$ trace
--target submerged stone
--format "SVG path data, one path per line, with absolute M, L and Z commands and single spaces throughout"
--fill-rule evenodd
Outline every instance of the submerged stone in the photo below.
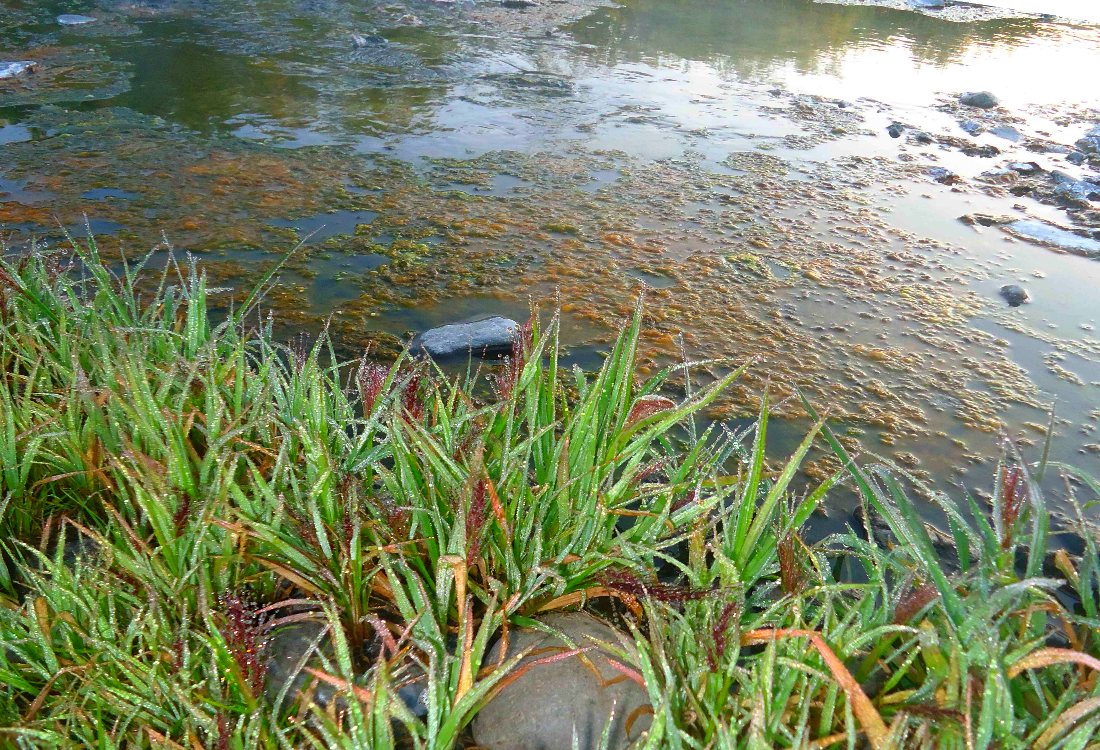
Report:
M 1100 257 L 1100 240 L 1084 237 L 1056 226 L 1038 220 L 1026 219 L 1012 222 L 1005 227 L 1008 231 L 1017 236 L 1072 253 L 1081 254 L 1092 257 Z
M 960 103 L 964 105 L 984 109 L 990 109 L 996 107 L 1000 103 L 998 98 L 989 91 L 980 91 L 976 92 L 967 92 L 962 94 L 959 99 Z
M 353 45 L 358 48 L 363 48 L 375 46 L 384 46 L 388 44 L 388 40 L 383 37 L 376 35 L 367 35 L 353 34 L 352 39 Z
M 96 22 L 96 18 L 88 16 L 75 14 L 63 14 L 58 16 L 56 20 L 60 25 L 67 26 L 74 26 L 90 24 Z
M 412 346 L 414 352 L 422 351 L 434 358 L 446 358 L 470 354 L 487 357 L 509 353 L 520 326 L 516 321 L 505 317 L 495 316 L 472 322 L 446 325 L 428 330 L 415 339 Z
M 888 134 L 893 138 L 900 138 L 905 129 L 905 127 L 900 123 L 894 121 L 887 129 Z
M 1018 307 L 1032 300 L 1027 290 L 1018 285 L 1012 284 L 1002 286 L 999 291 L 1000 294 L 1011 307 Z
M 1020 141 L 1021 135 L 1018 130 L 1010 126 L 998 126 L 993 128 L 989 131 L 991 134 L 1003 139 L 1015 142 Z
M 0 62 L 0 80 L 5 79 L 18 77 L 32 72 L 37 68 L 37 63 L 32 61 L 13 61 L 11 62 Z
M 985 129 L 983 125 L 973 120 L 967 120 L 960 123 L 960 128 L 972 136 L 980 135 Z
M 639 738 L 651 723 L 648 694 L 642 688 L 613 667 L 605 649 L 599 642 L 618 648 L 631 639 L 590 615 L 579 612 L 552 614 L 541 618 L 542 624 L 562 633 L 562 637 L 531 628 L 512 632 L 505 658 L 529 651 L 516 669 L 573 648 L 596 647 L 583 654 L 548 663 L 536 663 L 525 673 L 502 689 L 476 716 L 473 723 L 473 739 L 488 750 L 564 750 L 600 747 L 601 735 L 608 729 L 608 750 L 620 750 Z M 485 662 L 496 663 L 501 657 L 502 643 L 497 642 Z

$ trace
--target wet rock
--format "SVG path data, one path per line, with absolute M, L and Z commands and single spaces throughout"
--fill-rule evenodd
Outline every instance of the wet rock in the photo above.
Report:
M 499 74 L 495 73 L 483 75 L 482 79 L 497 82 L 516 90 L 523 90 L 544 96 L 554 97 L 571 96 L 574 92 L 574 86 L 573 82 L 564 77 L 535 71 L 523 71 L 519 72 Z
M 62 14 L 57 17 L 57 23 L 63 26 L 76 26 L 90 24 L 96 22 L 96 18 L 89 16 L 74 14 Z
M 972 120 L 967 120 L 960 123 L 960 128 L 972 136 L 976 136 L 984 132 L 985 130 L 984 126 L 976 121 Z
M 977 92 L 967 92 L 962 94 L 959 98 L 960 103 L 967 106 L 984 109 L 990 109 L 999 105 L 999 99 L 989 91 L 979 91 Z
M 1025 219 L 1012 222 L 1004 227 L 1005 230 L 1018 237 L 1062 250 L 1066 252 L 1093 257 L 1100 257 L 1100 240 L 1082 236 L 1042 221 L 1030 219 Z
M 1082 138 L 1078 140 L 1075 144 L 1079 150 L 1088 154 L 1100 154 L 1100 125 L 1094 127 Z
M 997 147 L 990 144 L 984 144 L 982 145 L 967 145 L 962 148 L 962 153 L 968 156 L 986 158 L 992 158 L 999 155 L 1002 152 Z
M 979 179 L 988 182 L 1000 184 L 1011 184 L 1016 182 L 1019 177 L 1018 173 L 1009 168 L 1001 167 L 984 172 L 979 175 Z
M 944 9 L 946 6 L 945 0 L 908 0 L 908 4 L 911 8 L 919 10 L 935 10 Z
M 988 227 L 998 225 L 1007 224 L 1014 220 L 1010 217 L 996 216 L 978 213 L 959 216 L 958 221 L 970 226 L 981 226 Z
M 1000 138 L 1014 142 L 1018 142 L 1021 138 L 1021 134 L 1014 128 L 1010 126 L 997 126 L 989 130 L 990 134 L 994 135 Z
M 555 662 L 538 664 L 503 689 L 475 717 L 472 728 L 475 742 L 489 750 L 569 750 L 574 747 L 574 735 L 580 748 L 599 748 L 602 734 L 609 724 L 609 749 L 620 750 L 639 738 L 651 722 L 647 692 L 612 667 L 609 658 L 593 639 L 619 647 L 627 637 L 586 613 L 557 613 L 541 618 L 544 624 L 562 633 L 565 639 L 532 629 L 515 630 L 511 635 L 506 657 L 533 650 L 520 665 L 573 647 L 584 648 L 597 645 L 596 650 Z M 498 641 L 486 659 L 486 663 L 495 663 L 500 656 L 501 645 Z
M 1079 151 L 1074 151 L 1066 156 L 1066 161 L 1078 166 L 1084 164 L 1087 159 L 1086 154 Z
M 501 6 L 510 9 L 525 9 L 538 6 L 539 3 L 535 2 L 532 0 L 501 0 Z
M 67 523 L 60 529 L 55 529 L 46 542 L 43 555 L 51 561 L 57 560 L 59 550 L 61 565 L 71 570 L 78 565 L 95 565 L 100 561 L 102 550 L 100 543 L 94 538 L 75 526 Z M 16 591 L 22 598 L 30 592 L 30 583 L 25 574 L 16 569 L 11 577 Z M 48 577 L 48 567 L 44 572 L 42 560 L 36 555 L 23 557 L 26 570 L 45 573 Z M 7 564 L 14 562 L 9 556 L 0 552 L 0 562 Z
M 353 34 L 352 39 L 353 45 L 357 48 L 363 48 L 379 46 L 384 46 L 388 44 L 388 40 L 383 37 L 376 35 L 367 35 Z
M 33 72 L 37 67 L 37 63 L 32 61 L 14 61 L 10 62 L 0 62 L 0 80 L 19 77 Z
M 1100 201 L 1100 185 L 1086 180 L 1078 180 L 1067 174 L 1056 170 L 1050 174 L 1055 184 L 1053 191 L 1055 196 L 1071 206 L 1082 207 L 1089 207 L 1091 201 Z
M 924 145 L 932 144 L 934 141 L 933 137 L 925 131 L 915 131 L 910 135 L 910 139 L 917 144 Z
M 1034 162 L 1012 162 L 1007 165 L 1007 168 L 1018 173 L 1028 175 L 1037 173 L 1042 171 L 1040 165 Z
M 887 129 L 888 134 L 893 138 L 900 138 L 906 128 L 900 123 L 894 121 Z
M 298 694 L 313 678 L 305 671 L 305 667 L 321 668 L 321 654 L 331 658 L 332 650 L 325 624 L 314 621 L 302 621 L 279 627 L 272 632 L 264 650 L 266 665 L 264 695 L 277 711 L 294 703 Z M 329 683 L 318 682 L 311 699 L 320 706 L 327 706 L 336 691 Z
M 962 181 L 959 175 L 950 170 L 943 167 L 933 167 L 928 170 L 928 175 L 937 182 L 948 185 L 955 185 Z
M 1011 307 L 1018 307 L 1031 301 L 1031 297 L 1027 291 L 1019 285 L 1011 284 L 1002 286 L 999 291 L 1000 294 Z
M 849 527 L 862 539 L 866 541 L 874 541 L 879 547 L 888 548 L 893 546 L 895 542 L 893 533 L 886 521 L 875 511 L 866 512 L 862 505 L 854 509 L 848 522 Z M 870 538 L 868 534 L 868 527 L 870 532 Z
M 335 686 L 318 680 L 314 686 L 314 677 L 305 670 L 306 666 L 322 670 L 324 659 L 332 659 L 334 653 L 326 625 L 320 621 L 306 620 L 278 627 L 269 635 L 264 651 L 266 670 L 263 696 L 279 711 L 294 704 L 303 690 L 313 686 L 309 698 L 322 709 L 331 703 L 336 693 Z M 419 718 L 427 714 L 427 696 L 426 681 L 421 680 L 401 685 L 397 691 L 409 711 Z
M 422 351 L 434 358 L 441 359 L 472 354 L 485 357 L 506 354 L 510 352 L 520 325 L 515 321 L 505 317 L 495 316 L 472 322 L 446 325 L 428 330 L 416 338 L 412 345 L 413 351 Z
M 872 541 L 882 549 L 891 549 L 899 544 L 888 523 L 873 508 L 868 508 L 866 514 L 862 505 L 854 510 L 847 523 L 855 534 L 866 541 Z M 952 539 L 927 523 L 925 527 L 928 533 L 939 562 L 945 573 L 951 576 L 960 572 L 960 564 L 957 550 Z M 868 535 L 868 528 L 870 532 L 870 539 Z

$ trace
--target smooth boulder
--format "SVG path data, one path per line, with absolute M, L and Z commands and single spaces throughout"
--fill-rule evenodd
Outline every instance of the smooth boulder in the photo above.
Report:
M 501 690 L 475 717 L 472 728 L 475 742 L 488 750 L 572 750 L 575 736 L 579 748 L 597 748 L 606 727 L 609 731 L 608 750 L 620 750 L 638 739 L 652 722 L 647 692 L 611 665 L 609 657 L 597 641 L 620 647 L 632 640 L 591 615 L 582 612 L 552 614 L 541 618 L 542 623 L 562 634 L 564 638 L 533 629 L 518 630 L 510 634 L 506 658 L 525 652 L 530 652 L 517 668 L 574 648 L 596 647 L 582 654 L 551 662 L 538 663 Z M 491 665 L 500 658 L 502 645 L 498 641 L 485 661 Z
M 470 354 L 487 357 L 510 353 L 520 327 L 519 323 L 511 319 L 498 316 L 471 322 L 445 325 L 425 331 L 414 340 L 412 347 L 414 352 L 423 352 L 437 359 L 443 359 Z
M 304 669 L 308 667 L 321 668 L 321 653 L 331 658 L 333 654 L 325 623 L 308 620 L 293 623 L 275 629 L 269 636 L 264 651 L 265 661 L 264 695 L 278 710 L 294 704 L 300 691 L 315 679 Z M 323 707 L 328 705 L 336 691 L 329 683 L 319 682 L 312 697 L 314 702 Z
M 984 109 L 990 109 L 999 105 L 999 100 L 995 95 L 988 91 L 979 91 L 975 92 L 967 92 L 962 94 L 959 99 L 960 103 L 967 106 Z
M 293 705 L 299 700 L 301 691 L 314 683 L 315 678 L 305 668 L 324 669 L 322 656 L 331 661 L 335 653 L 325 623 L 313 620 L 304 620 L 276 628 L 269 636 L 264 649 L 265 665 L 264 696 L 278 711 Z M 427 713 L 427 689 L 425 680 L 421 679 L 398 687 L 396 692 L 413 716 L 422 717 Z M 325 709 L 336 695 L 336 688 L 330 683 L 317 680 L 310 697 L 313 703 Z
M 1027 290 L 1015 284 L 1005 285 L 1000 288 L 1000 294 L 1011 307 L 1018 307 L 1032 300 Z

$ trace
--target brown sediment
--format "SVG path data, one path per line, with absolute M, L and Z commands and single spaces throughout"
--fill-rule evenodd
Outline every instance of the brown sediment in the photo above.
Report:
M 884 159 L 854 157 L 801 166 L 798 176 L 778 157 L 755 149 L 731 154 L 725 162 L 730 174 L 710 171 L 692 160 L 644 162 L 619 153 L 589 153 L 579 146 L 554 153 L 492 153 L 469 160 L 436 160 L 422 176 L 403 165 L 332 149 L 272 150 L 233 141 L 215 144 L 112 113 L 89 113 L 69 124 L 70 138 L 9 145 L 13 158 L 6 177 L 58 195 L 47 205 L 0 204 L 3 222 L 50 225 L 53 214 L 70 223 L 90 206 L 78 196 L 88 189 L 109 186 L 140 194 L 139 200 L 96 203 L 95 215 L 125 226 L 124 244 L 151 248 L 163 230 L 178 247 L 209 253 L 211 273 L 245 286 L 275 259 L 274 253 L 239 251 L 289 249 L 298 238 L 268 222 L 340 209 L 378 212 L 377 219 L 291 257 L 285 277 L 264 302 L 284 324 L 317 330 L 328 312 L 311 305 L 312 283 L 322 254 L 337 258 L 373 253 L 390 262 L 350 277 L 362 294 L 335 307 L 330 328 L 344 343 L 396 354 L 404 331 L 381 330 L 376 316 L 478 295 L 514 304 L 560 296 L 571 319 L 592 327 L 588 343 L 607 342 L 643 288 L 638 271 L 661 275 L 669 286 L 648 290 L 641 367 L 649 371 L 687 356 L 725 356 L 738 363 L 755 358 L 759 364 L 710 411 L 711 417 L 752 416 L 766 387 L 779 417 L 802 418 L 793 388 L 801 385 L 837 419 L 867 431 L 849 438 L 854 448 L 884 445 L 906 450 L 957 423 L 980 433 L 996 433 L 1009 405 L 1041 406 L 1036 388 L 995 336 L 973 329 L 970 319 L 990 306 L 969 288 L 985 271 L 950 269 L 939 258 L 951 249 L 893 228 L 877 208 L 873 186 L 895 185 L 918 170 Z M 495 195 L 453 189 L 455 185 L 487 186 L 504 173 L 521 181 L 515 192 Z M 593 174 L 613 168 L 615 181 L 589 190 Z M 823 459 L 810 466 L 821 477 L 836 467 Z M 349 183 L 379 191 L 360 195 L 345 189 Z M 817 139 L 835 136 L 824 118 Z M 1088 345 L 1065 343 L 1074 352 Z

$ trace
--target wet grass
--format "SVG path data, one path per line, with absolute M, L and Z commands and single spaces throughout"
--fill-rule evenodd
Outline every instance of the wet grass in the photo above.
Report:
M 205 279 L 194 266 L 167 265 L 143 299 L 133 291 L 140 267 L 112 275 L 91 243 L 71 256 L 35 253 L 0 268 L 0 747 L 462 747 L 472 718 L 517 672 L 518 656 L 498 663 L 487 657 L 496 638 L 548 612 L 581 608 L 611 616 L 633 636 L 633 646 L 616 652 L 619 671 L 648 691 L 654 715 L 641 745 L 652 748 L 799 747 L 1090 748 L 1100 725 L 1100 653 L 1097 548 L 1082 524 L 1083 553 L 1048 552 L 1050 518 L 1033 473 L 1064 471 L 1085 504 L 1097 496 L 1100 485 L 1068 468 L 1006 455 L 998 468 L 991 505 L 937 496 L 952 542 L 946 557 L 901 487 L 910 479 L 883 467 L 857 465 L 807 402 L 815 425 L 790 457 L 775 464 L 764 457 L 768 401 L 749 431 L 697 430 L 693 421 L 746 371 L 725 362 L 727 375 L 674 401 L 660 393 L 668 379 L 691 382 L 689 365 L 635 377 L 641 312 L 628 322 L 596 373 L 560 369 L 557 319 L 533 319 L 506 364 L 458 380 L 406 355 L 392 365 L 340 360 L 325 335 L 308 346 L 279 344 L 261 307 L 264 284 L 218 323 L 209 318 Z M 319 648 L 300 693 L 275 679 L 266 658 L 274 633 L 305 621 L 316 622 Z M 867 527 L 809 544 L 801 536 L 806 520 L 842 483 L 859 491 Z M 830 446 L 844 469 L 817 487 L 797 488 L 797 470 L 815 442 Z M 405 699 L 410 687 L 424 696 L 416 706 Z

